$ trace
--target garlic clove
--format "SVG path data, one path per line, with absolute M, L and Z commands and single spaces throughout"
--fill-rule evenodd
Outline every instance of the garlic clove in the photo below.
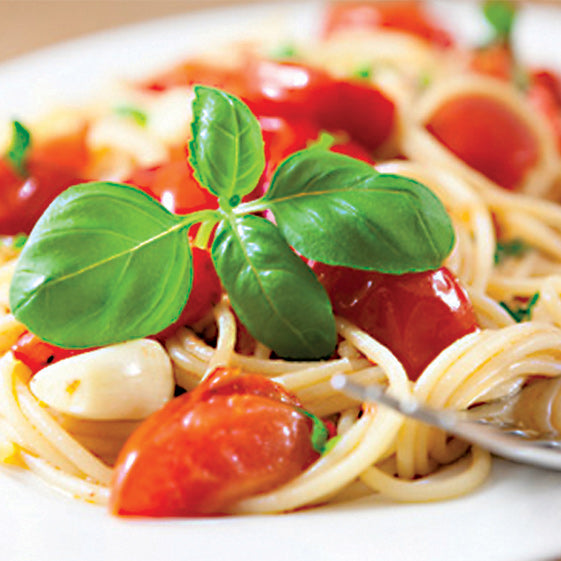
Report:
M 101 420 L 135 420 L 145 418 L 157 410 L 173 397 L 175 384 L 171 362 L 165 350 L 158 342 L 147 339 L 139 339 L 94 350 L 70 357 L 43 368 L 31 380 L 30 389 L 39 400 L 57 411 L 82 418 Z

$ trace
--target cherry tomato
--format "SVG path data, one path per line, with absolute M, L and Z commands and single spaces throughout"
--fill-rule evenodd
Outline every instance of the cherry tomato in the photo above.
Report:
M 548 122 L 557 140 L 558 151 L 561 152 L 561 77 L 549 71 L 539 70 L 531 74 L 530 81 L 530 85 L 528 93 L 528 98 L 533 105 L 546 116 Z
M 313 263 L 312 268 L 330 295 L 335 313 L 350 320 L 389 348 L 403 364 L 410 379 L 416 380 L 425 368 L 442 350 L 461 337 L 477 329 L 477 322 L 473 309 L 465 292 L 451 272 L 445 268 L 427 272 L 392 275 Z
M 174 399 L 145 421 L 131 436 L 120 453 L 116 463 L 110 498 L 110 509 L 115 514 L 161 517 L 198 516 L 224 513 L 240 499 L 274 489 L 298 475 L 318 457 L 311 444 L 311 422 L 299 409 L 300 404 L 279 385 L 259 375 L 242 374 L 238 371 L 219 368 L 194 390 Z
M 32 151 L 30 156 L 32 163 L 54 166 L 73 172 L 77 174 L 82 174 L 89 162 L 90 155 L 87 143 L 87 127 L 83 126 L 74 132 L 52 138 L 47 142 L 38 144 L 32 148 Z
M 246 199 L 252 200 L 263 195 L 267 190 L 275 170 L 281 162 L 293 153 L 306 148 L 311 143 L 317 141 L 322 131 L 320 127 L 307 119 L 284 118 L 279 116 L 259 116 L 258 120 L 262 130 L 265 149 L 266 167 L 259 183 L 255 190 Z M 370 153 L 361 145 L 351 140 L 339 139 L 331 146 L 330 150 L 356 158 L 373 165 L 375 162 Z
M 531 130 L 513 111 L 496 99 L 480 94 L 471 94 L 457 97 L 445 103 L 434 113 L 426 127 L 435 137 L 463 161 L 506 189 L 514 190 L 521 182 L 529 170 L 538 160 L 538 142 Z
M 515 63 L 512 52 L 508 45 L 502 42 L 495 42 L 476 50 L 471 53 L 471 58 L 470 65 L 473 70 L 480 74 L 491 76 L 500 80 L 509 81 L 513 79 L 515 68 Z
M 217 275 L 208 251 L 197 247 L 191 247 L 192 252 L 193 280 L 190 294 L 187 302 L 183 310 L 178 318 L 175 322 L 155 336 L 157 339 L 162 340 L 170 336 L 181 326 L 192 325 L 204 318 L 205 316 L 220 299 L 222 293 L 220 280 Z
M 53 345 L 41 340 L 35 335 L 30 332 L 24 332 L 12 348 L 13 356 L 28 366 L 34 374 L 48 365 L 64 359 L 84 352 L 92 349 L 66 349 Z
M 377 89 L 360 81 L 350 81 L 336 80 L 323 71 L 299 63 L 256 60 L 248 66 L 247 73 L 248 79 L 244 99 L 254 113 L 260 116 L 278 116 L 286 118 L 309 120 L 319 128 L 337 132 L 342 131 L 348 134 L 351 140 L 360 144 L 367 150 L 372 151 L 379 147 L 392 133 L 395 114 L 395 105 Z
M 361 81 L 334 81 L 326 85 L 317 106 L 317 117 L 320 127 L 332 131 L 342 131 L 348 134 L 351 140 L 363 146 L 366 150 L 373 151 L 383 144 L 390 136 L 393 130 L 395 115 L 395 106 L 382 92 Z
M 25 178 L 20 177 L 11 167 L 8 163 L 0 160 L 0 235 L 16 235 L 20 233 L 28 234 L 43 213 L 56 196 L 72 185 L 78 184 L 84 181 L 72 171 L 45 164 L 30 162 L 28 166 L 29 176 Z
M 171 212 L 181 214 L 218 207 L 217 198 L 198 183 L 193 176 L 193 171 L 188 161 L 188 155 L 184 148 L 177 148 L 171 151 L 169 161 L 158 166 L 147 168 L 138 168 L 125 182 L 145 190 L 159 200 Z
M 359 2 L 336 2 L 330 5 L 324 25 L 324 33 L 327 37 L 340 30 L 387 28 L 409 33 L 442 47 L 447 47 L 453 44 L 452 38 L 447 32 L 432 21 L 420 2 L 407 0 L 401 1 L 389 1 Z
M 82 171 L 87 164 L 88 154 L 85 142 L 85 131 L 60 137 L 31 149 L 26 161 L 27 177 L 21 177 L 7 161 L 0 160 L 0 235 L 16 235 L 20 233 L 29 233 L 38 219 L 55 197 L 71 186 L 83 182 Z

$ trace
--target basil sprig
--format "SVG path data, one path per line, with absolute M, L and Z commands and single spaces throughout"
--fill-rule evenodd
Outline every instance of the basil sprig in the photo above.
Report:
M 513 1 L 506 0 L 488 0 L 483 5 L 483 15 L 493 30 L 495 40 L 501 41 L 508 43 L 510 39 L 516 18 L 516 7 Z
M 11 166 L 20 176 L 25 177 L 27 173 L 26 162 L 28 153 L 31 146 L 31 135 L 28 129 L 19 121 L 12 121 L 12 136 L 10 145 L 6 154 L 5 153 L 5 158 Z
M 261 199 L 240 204 L 241 198 L 254 189 L 266 165 L 259 123 L 244 104 L 235 97 L 210 87 L 196 86 L 190 160 L 200 183 L 219 198 L 219 208 L 175 216 L 142 191 L 126 185 L 101 182 L 76 185 L 57 197 L 37 223 L 23 249 L 11 284 L 10 303 L 14 315 L 40 338 L 62 347 L 87 348 L 155 334 L 176 320 L 189 297 L 192 269 L 188 232 L 192 225 L 201 223 L 196 243 L 206 245 L 216 225 L 212 249 L 213 263 L 235 311 L 252 335 L 283 357 L 294 359 L 316 359 L 330 356 L 336 345 L 335 321 L 327 293 L 294 249 L 305 257 L 327 263 L 397 273 L 437 268 L 453 247 L 454 233 L 448 215 L 439 200 L 422 184 L 397 176 L 380 174 L 363 162 L 316 147 L 297 153 L 282 163 L 273 178 L 269 192 Z M 277 225 L 253 213 L 272 210 Z

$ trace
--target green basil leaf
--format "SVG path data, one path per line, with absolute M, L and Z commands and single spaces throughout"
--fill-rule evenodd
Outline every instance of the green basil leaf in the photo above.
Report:
M 311 149 L 302 151 L 285 160 L 276 172 L 269 190 L 263 200 L 272 211 L 283 235 L 290 245 L 309 259 L 331 264 L 396 274 L 438 268 L 454 245 L 454 231 L 449 216 L 439 199 L 427 188 L 415 181 L 401 176 L 380 174 L 369 165 L 353 158 L 332 152 Z
M 504 0 L 489 0 L 483 4 L 483 12 L 484 16 L 493 29 L 496 37 L 502 40 L 508 40 L 512 32 L 512 30 L 516 17 L 516 7 L 514 3 Z
M 38 221 L 22 251 L 11 285 L 10 303 L 13 314 L 34 333 L 50 343 L 69 348 L 84 348 L 109 344 L 157 333 L 175 320 L 186 303 L 191 283 L 191 255 L 186 231 L 188 226 L 147 194 L 126 185 L 99 182 L 79 185 L 70 188 L 57 197 Z
M 212 255 L 216 270 L 228 294 L 233 308 L 241 321 L 255 338 L 274 350 L 280 356 L 291 359 L 320 359 L 328 356 L 333 352 L 336 342 L 335 324 L 330 302 L 326 292 L 309 268 L 290 248 L 272 223 L 258 216 L 246 215 L 222 222 L 218 227 L 212 247 Z
M 234 96 L 213 88 L 196 85 L 193 105 L 192 140 L 189 145 L 190 153 L 190 162 L 194 170 L 195 178 L 206 188 L 215 195 L 229 200 L 234 196 L 237 201 L 254 189 L 264 169 L 265 163 L 264 146 L 260 127 L 256 118 L 245 104 Z
M 16 172 L 22 176 L 26 176 L 26 161 L 29 150 L 31 146 L 31 135 L 28 129 L 23 124 L 18 121 L 13 121 L 12 124 L 13 129 L 11 143 L 5 157 Z

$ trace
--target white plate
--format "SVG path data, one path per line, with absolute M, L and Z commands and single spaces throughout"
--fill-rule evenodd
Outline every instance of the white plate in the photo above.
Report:
M 69 499 L 51 490 L 15 468 L 0 469 L 0 529 L 2 559 L 14 561 L 91 561 L 95 560 L 202 559 L 289 561 L 334 560 L 433 561 L 478 560 L 532 561 L 561 556 L 561 475 L 496 461 L 489 481 L 479 491 L 458 500 L 431 504 L 391 504 L 375 498 L 348 505 L 277 516 L 168 521 L 137 521 L 112 518 L 101 508 Z M 108 78 L 137 76 L 176 60 L 216 39 L 226 40 L 262 26 L 262 21 L 284 23 L 299 37 L 317 24 L 318 4 L 278 4 L 222 10 L 173 18 L 118 30 L 67 43 L 0 66 L 0 120 L 33 116 L 50 105 L 93 98 Z M 520 22 L 519 46 L 530 60 L 553 64 L 560 44 L 561 12 L 550 8 L 525 10 Z M 473 3 L 441 1 L 434 7 L 460 28 L 461 37 L 472 39 L 486 33 Z

